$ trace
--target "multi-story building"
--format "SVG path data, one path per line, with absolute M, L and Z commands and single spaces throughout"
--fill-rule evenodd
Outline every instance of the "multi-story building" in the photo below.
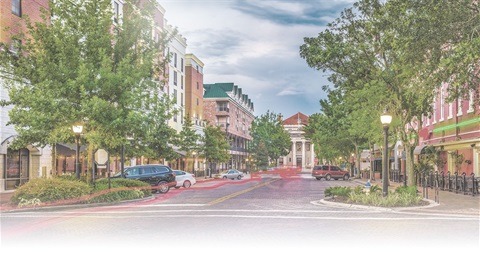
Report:
M 185 113 L 189 115 L 192 120 L 194 128 L 198 135 L 203 135 L 204 122 L 203 117 L 203 96 L 204 92 L 203 83 L 203 69 L 204 65 L 202 61 L 193 54 L 190 53 L 185 56 L 186 63 L 185 70 Z
M 433 114 L 429 117 L 423 117 L 423 128 L 419 131 L 420 139 L 420 145 L 415 149 L 415 154 L 421 154 L 421 150 L 427 146 L 434 146 L 440 153 L 440 159 L 444 161 L 436 169 L 441 172 L 457 172 L 460 174 L 464 172 L 469 175 L 473 172 L 476 176 L 480 175 L 480 108 L 478 96 L 480 95 L 480 87 L 470 92 L 467 98 L 458 98 L 452 102 L 447 102 L 448 84 L 446 83 L 437 89 L 437 95 L 433 105 Z
M 197 57 L 193 54 L 190 53 L 185 55 L 185 113 L 191 117 L 193 128 L 198 135 L 203 136 L 205 124 L 203 110 L 203 95 L 204 91 L 203 84 L 203 71 L 204 63 Z M 194 171 L 205 170 L 205 163 L 199 162 L 198 156 L 192 157 Z
M 243 93 L 243 89 L 232 83 L 215 83 L 213 84 L 204 84 L 205 91 L 204 96 L 204 118 L 210 125 L 219 126 L 225 131 L 227 138 L 230 143 L 230 148 L 231 160 L 226 164 L 222 164 L 223 168 L 230 168 L 245 169 L 245 161 L 248 156 L 247 147 L 248 143 L 252 140 L 250 133 L 252 123 L 254 119 L 254 105 L 248 95 Z
M 169 80 L 168 85 L 168 93 L 176 102 L 174 107 L 180 111 L 167 123 L 178 132 L 182 130 L 184 121 L 185 111 L 185 60 L 187 41 L 181 34 L 177 33 L 172 39 L 168 48 L 168 53 L 170 56 L 170 61 L 168 69 L 169 74 L 168 75 Z M 168 32 L 173 32 L 174 30 L 172 26 L 165 23 L 165 30 Z
M 42 150 L 30 145 L 20 149 L 16 150 L 9 148 L 9 145 L 13 140 L 17 134 L 13 126 L 7 125 L 9 121 L 8 112 L 13 108 L 10 106 L 0 107 L 0 192 L 12 190 L 30 179 L 40 175 L 40 159 L 41 151 Z M 44 21 L 41 17 L 41 9 L 48 9 L 48 0 L 27 1 L 15 0 L 8 0 L 4 1 L 0 1 L 0 42 L 5 43 L 13 49 L 13 45 L 12 36 L 22 33 L 26 33 L 27 29 L 23 17 L 28 16 L 32 22 Z M 2 79 L 9 74 L 3 71 L 0 75 L 0 100 L 9 100 L 8 92 L 3 83 L 4 79 Z M 4 28 L 8 28 L 7 32 Z
M 288 155 L 279 158 L 279 166 L 287 166 L 300 167 L 304 170 L 311 169 L 314 165 L 315 162 L 314 145 L 311 141 L 305 138 L 304 134 L 303 127 L 308 124 L 308 116 L 300 112 L 299 112 L 284 120 L 283 119 L 283 124 L 284 128 L 289 134 L 291 138 L 292 143 L 291 150 Z

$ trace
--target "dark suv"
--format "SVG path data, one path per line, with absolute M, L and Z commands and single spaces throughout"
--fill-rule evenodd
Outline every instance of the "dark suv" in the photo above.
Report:
M 350 176 L 348 171 L 343 170 L 338 167 L 339 166 L 327 165 L 316 165 L 312 170 L 312 176 L 319 180 L 324 177 L 327 180 L 331 180 L 329 179 L 333 178 L 337 180 L 341 178 L 345 180 L 348 180 Z
M 146 165 L 140 165 L 128 167 L 124 169 L 124 173 L 123 177 L 129 179 L 134 179 L 146 182 L 153 186 L 155 191 L 162 193 L 167 193 L 171 187 L 177 186 L 176 185 L 175 175 L 171 168 L 165 165 L 159 164 L 150 164 Z M 121 173 L 119 172 L 112 177 L 117 178 L 121 177 Z

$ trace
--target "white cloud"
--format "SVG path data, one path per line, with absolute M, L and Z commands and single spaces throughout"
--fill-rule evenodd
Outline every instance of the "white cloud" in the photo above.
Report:
M 176 0 L 157 1 L 167 10 L 165 16 L 169 24 L 178 27 L 180 34 L 187 38 L 187 52 L 193 53 L 205 63 L 204 83 L 225 82 L 233 82 L 243 89 L 254 101 L 257 116 L 268 110 L 289 115 L 302 110 L 311 114 L 319 110 L 318 101 L 326 95 L 320 88 L 327 83 L 325 76 L 309 67 L 299 54 L 299 48 L 303 43 L 303 37 L 314 37 L 325 28 L 325 23 L 332 21 L 331 17 L 337 15 L 349 0 L 337 1 L 322 0 L 310 1 L 286 1 L 268 0 L 264 1 L 250 0 L 246 1 L 232 0 L 215 1 L 189 0 L 184 1 Z

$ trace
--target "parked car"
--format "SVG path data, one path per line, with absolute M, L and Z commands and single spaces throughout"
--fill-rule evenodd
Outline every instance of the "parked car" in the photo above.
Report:
M 319 180 L 323 178 L 327 180 L 334 179 L 336 180 L 341 179 L 348 180 L 350 176 L 348 171 L 343 170 L 337 166 L 329 165 L 316 165 L 312 170 L 312 176 Z
M 175 174 L 177 184 L 176 184 L 175 188 L 181 188 L 179 187 L 189 188 L 196 183 L 196 180 L 194 175 L 190 173 L 180 170 L 173 170 Z
M 168 166 L 160 164 L 150 164 L 146 165 L 140 165 L 128 167 L 124 169 L 123 177 L 129 179 L 133 179 L 143 181 L 148 183 L 154 186 L 154 190 L 160 193 L 167 193 L 171 187 L 175 187 L 177 183 L 175 177 L 173 170 Z M 121 173 L 119 172 L 112 177 L 114 178 L 118 177 L 122 177 Z
M 220 175 L 221 178 L 226 179 L 235 179 L 242 180 L 240 179 L 244 176 L 243 173 L 235 169 L 231 169 L 226 171 L 221 174 Z

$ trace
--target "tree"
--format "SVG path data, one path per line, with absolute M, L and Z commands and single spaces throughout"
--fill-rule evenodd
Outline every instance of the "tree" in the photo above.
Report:
M 170 108 L 164 108 L 168 100 L 159 98 L 163 86 L 165 63 L 169 60 L 163 55 L 169 40 L 175 32 L 171 34 L 164 33 L 158 42 L 151 37 L 155 30 L 153 21 L 155 1 L 144 1 L 141 9 L 138 0 L 126 0 L 122 22 L 112 23 L 113 12 L 110 0 L 97 1 L 50 1 L 48 10 L 43 10 L 43 22 L 34 24 L 25 19 L 28 30 L 26 35 L 13 36 L 15 49 L 9 49 L 9 43 L 1 43 L 0 64 L 7 74 L 3 75 L 10 99 L 1 104 L 13 106 L 13 110 L 9 112 L 10 124 L 14 125 L 18 135 L 14 144 L 18 146 L 33 144 L 41 147 L 58 142 L 73 142 L 74 136 L 71 130 L 71 125 L 78 122 L 84 122 L 84 132 L 82 136 L 89 144 L 89 158 L 94 148 L 101 147 L 116 149 L 127 142 L 126 134 L 135 133 L 135 144 L 140 145 L 147 155 L 162 142 L 169 141 L 151 134 L 167 129 L 163 118 L 157 119 L 160 113 L 169 114 Z M 158 144 L 145 145 L 146 142 Z
M 289 134 L 284 129 L 279 115 L 269 111 L 257 118 L 252 122 L 251 134 L 252 140 L 249 150 L 252 153 L 256 160 L 256 165 L 259 167 L 267 167 L 270 161 L 277 160 L 280 156 L 284 156 L 288 154 L 291 147 L 291 139 Z
M 184 125 L 179 135 L 179 140 L 178 144 L 179 144 L 181 150 L 186 152 L 186 157 L 188 163 L 188 158 L 193 156 L 193 151 L 198 152 L 199 150 L 199 145 L 200 135 L 197 134 L 193 128 L 193 124 L 189 114 L 187 114 L 184 119 Z M 188 165 L 187 163 L 187 167 L 188 169 Z
M 413 150 L 418 144 L 418 132 L 422 127 L 422 116 L 428 116 L 432 111 L 432 106 L 435 90 L 443 81 L 447 81 L 453 75 L 444 74 L 445 59 L 451 57 L 450 43 L 453 39 L 457 43 L 464 43 L 466 28 L 461 26 L 459 14 L 463 14 L 470 18 L 478 19 L 478 12 L 462 8 L 454 7 L 459 1 L 401 0 L 382 1 L 376 0 L 363 0 L 354 4 L 353 8 L 346 9 L 340 16 L 315 38 L 305 38 L 305 43 L 300 48 L 300 53 L 310 67 L 331 72 L 329 79 L 341 93 L 347 95 L 356 91 L 367 89 L 371 90 L 368 94 L 384 94 L 381 107 L 394 114 L 395 122 L 391 131 L 400 136 L 407 153 L 407 175 L 413 175 Z M 478 70 L 478 60 L 470 60 L 470 66 Z M 414 185 L 413 177 L 409 177 L 409 184 Z M 443 3 L 448 3 L 449 9 L 444 7 Z M 478 3 L 473 5 L 478 10 Z M 471 1 L 467 6 L 472 7 Z M 468 59 L 468 55 L 462 58 Z
M 208 168 L 212 169 L 211 168 L 212 163 L 215 164 L 215 170 L 216 168 L 216 163 L 221 162 L 226 162 L 230 160 L 230 156 L 229 152 L 230 146 L 224 134 L 221 129 L 217 126 L 207 125 L 208 126 L 204 129 L 203 146 L 201 150 L 205 158 L 208 163 Z

